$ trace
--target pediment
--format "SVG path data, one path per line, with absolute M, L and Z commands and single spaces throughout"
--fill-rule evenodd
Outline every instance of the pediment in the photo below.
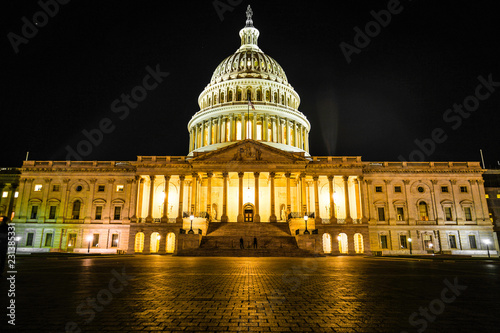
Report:
M 309 162 L 302 154 L 289 152 L 281 150 L 260 142 L 248 139 L 250 140 L 243 140 L 228 146 L 209 152 L 198 155 L 190 160 L 190 164 L 216 164 L 220 163 L 225 164 L 229 163 L 242 164 L 267 164 L 271 163 L 276 164 L 306 164 Z

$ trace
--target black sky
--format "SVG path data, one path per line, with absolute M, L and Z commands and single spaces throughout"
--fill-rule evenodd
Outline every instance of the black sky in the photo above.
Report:
M 311 121 L 310 150 L 312 155 L 361 155 L 364 161 L 390 161 L 409 156 L 417 147 L 414 140 L 429 139 L 434 129 L 441 128 L 447 137 L 426 160 L 447 161 L 480 161 L 479 149 L 483 149 L 487 167 L 495 167 L 500 157 L 498 134 L 500 95 L 500 86 L 456 129 L 442 118 L 446 110 L 475 92 L 479 75 L 500 83 L 499 48 L 500 21 L 491 1 L 401 1 L 401 12 L 392 16 L 391 21 L 348 64 L 339 46 L 342 41 L 353 45 L 356 25 L 364 30 L 366 24 L 374 19 L 370 12 L 386 9 L 389 1 L 246 1 L 224 13 L 221 21 L 211 1 L 72 1 L 59 7 L 59 12 L 15 53 L 7 36 L 9 31 L 22 36 L 23 16 L 30 20 L 41 9 L 37 1 L 4 1 L 1 17 L 2 86 L 0 103 L 3 135 L 0 167 L 20 166 L 28 150 L 30 160 L 64 160 L 67 154 L 65 147 L 75 147 L 84 137 L 81 131 L 95 129 L 103 118 L 110 118 L 115 127 L 85 159 L 90 160 L 135 160 L 137 155 L 187 155 L 189 142 L 187 123 L 198 109 L 197 98 L 209 81 L 216 66 L 239 47 L 239 30 L 244 26 L 246 6 L 252 4 L 254 26 L 260 30 L 259 45 L 264 52 L 278 61 L 284 69 L 290 82 L 301 97 L 300 111 Z M 157 67 L 171 74 L 155 89 L 149 92 L 147 98 L 122 121 L 111 110 L 111 102 L 143 82 L 147 66 Z

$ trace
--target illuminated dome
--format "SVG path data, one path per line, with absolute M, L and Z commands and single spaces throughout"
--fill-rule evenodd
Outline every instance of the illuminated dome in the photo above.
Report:
M 264 53 L 258 46 L 259 31 L 253 26 L 252 9 L 248 5 L 246 25 L 239 33 L 241 40 L 241 45 L 234 54 L 223 60 L 215 70 L 210 81 L 198 98 L 200 110 L 193 116 L 188 125 L 190 136 L 189 153 L 211 151 L 244 139 L 253 139 L 283 150 L 294 152 L 303 152 L 309 155 L 308 136 L 310 128 L 310 124 L 306 117 L 298 110 L 300 103 L 300 97 L 290 84 L 282 67 L 272 58 Z

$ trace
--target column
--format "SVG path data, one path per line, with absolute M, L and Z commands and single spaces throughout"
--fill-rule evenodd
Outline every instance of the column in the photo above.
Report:
M 314 183 L 314 187 L 315 205 L 315 222 L 318 223 L 322 223 L 322 220 L 320 216 L 319 201 L 319 197 L 318 182 L 319 176 L 315 176 L 313 177 Z
M 349 176 L 343 176 L 344 185 L 345 201 L 346 219 L 346 223 L 352 223 L 352 219 L 350 213 L 349 195 L 348 186 L 348 182 Z
M 263 124 L 262 139 L 267 142 L 268 140 L 268 115 L 266 114 L 264 115 Z
M 255 210 L 254 221 L 257 222 L 261 222 L 260 214 L 259 213 L 259 198 L 260 194 L 259 189 L 259 179 L 260 173 L 258 172 L 254 172 L 255 186 L 254 192 L 255 198 Z
M 163 208 L 163 212 L 161 220 L 161 222 L 165 222 L 164 223 L 168 222 L 168 203 L 169 189 L 170 175 L 164 175 L 164 181 L 165 179 L 164 188 L 164 195 Z
M 217 122 L 216 140 L 216 143 L 221 143 L 222 141 L 222 116 L 219 116 Z
M 277 140 L 278 143 L 282 143 L 282 132 L 281 119 L 278 115 L 277 117 L 277 122 L 276 120 L 277 126 L 277 135 L 278 139 Z
M 204 147 L 205 145 L 204 138 L 205 140 L 205 121 L 202 121 L 201 126 L 201 140 L 200 147 Z
M 305 179 L 306 177 L 305 173 L 302 173 L 300 177 L 301 177 L 301 193 L 302 211 L 302 215 L 305 215 L 307 212 L 306 192 L 306 183 Z
M 235 125 L 236 120 L 235 119 L 234 114 L 231 114 L 229 120 L 230 130 L 229 128 L 230 134 L 230 140 L 228 141 L 234 141 L 236 140 L 235 129 L 236 126 Z
M 183 205 L 184 185 L 185 176 L 180 174 L 179 178 L 180 180 L 178 206 L 178 215 L 176 219 L 176 223 L 181 223 L 183 220 Z
M 299 147 L 298 140 L 298 126 L 295 121 L 293 124 L 294 130 L 294 146 L 298 148 Z
M 61 201 L 60 212 L 57 219 L 57 223 L 63 223 L 67 218 L 67 214 L 69 190 L 68 186 L 70 181 L 70 179 L 66 178 L 67 179 L 63 179 L 63 185 L 61 191 Z M 30 185 L 26 185 L 25 187 L 25 191 L 29 191 L 30 189 Z
M 207 145 L 211 145 L 212 143 L 212 119 L 209 119 L 208 122 L 209 123 L 208 126 L 208 132 Z
M 92 219 L 93 198 L 95 193 L 95 186 L 97 179 L 94 178 L 89 180 L 90 184 L 89 194 L 88 198 L 88 202 L 86 206 L 86 211 L 84 215 L 84 223 L 90 223 Z
M 153 215 L 152 217 L 153 212 L 154 194 L 154 185 L 155 177 L 154 175 L 150 175 L 150 186 L 149 190 L 150 190 L 149 196 L 148 213 L 147 217 L 146 218 L 146 222 L 149 223 L 153 221 Z
M 194 215 L 196 214 L 197 198 L 197 189 L 198 175 L 197 173 L 193 173 L 192 176 L 192 180 L 191 184 L 192 188 L 191 193 L 191 205 L 190 214 Z
M 309 131 L 305 130 L 304 137 L 304 150 L 308 152 L 309 152 L 309 145 L 308 136 L 308 132 Z
M 189 132 L 190 136 L 189 151 L 192 151 L 193 149 L 193 129 L 191 128 Z
M 137 202 L 138 182 L 141 179 L 140 176 L 135 176 L 132 185 L 133 183 L 132 188 L 130 196 L 130 213 L 129 211 L 130 220 L 133 224 L 137 222 L 137 218 L 136 214 L 137 214 L 136 208 Z
M 225 172 L 221 175 L 223 175 L 223 205 L 222 209 L 221 222 L 228 222 L 227 209 L 227 205 L 228 179 L 228 174 L 229 173 Z
M 44 185 L 42 188 L 43 192 L 42 203 L 40 209 L 39 216 L 42 222 L 45 222 L 47 216 L 46 211 L 47 199 L 50 189 L 50 184 L 52 179 L 44 178 Z
M 292 173 L 289 172 L 285 173 L 286 181 L 286 203 L 287 207 L 286 214 L 286 220 L 288 220 L 288 216 L 291 212 L 291 199 L 290 180 L 291 174 Z
M 257 140 L 257 119 L 258 121 L 256 113 L 254 111 L 253 116 L 253 120 L 252 125 L 253 123 L 253 129 L 252 138 L 253 140 Z
M 141 222 L 143 207 L 143 199 L 144 187 L 145 179 L 141 177 L 139 183 L 138 205 L 137 212 L 137 217 L 139 220 L 139 222 Z
M 335 211 L 334 192 L 334 188 L 333 184 L 334 176 L 330 175 L 331 176 L 328 176 L 329 187 L 330 211 L 330 222 L 333 223 L 337 223 L 337 219 L 335 215 Z
M 274 184 L 275 174 L 276 173 L 272 172 L 269 174 L 270 178 L 270 187 L 271 185 L 270 192 L 270 206 L 271 214 L 269 220 L 271 222 L 276 222 L 277 220 L 275 213 L 275 188 Z
M 362 215 L 361 223 L 367 223 L 369 219 L 369 211 L 367 208 L 367 198 L 365 198 L 365 193 L 364 189 L 365 189 L 364 177 L 362 176 L 358 176 L 358 184 L 360 193 L 361 207 L 361 217 Z M 366 213 L 368 213 L 368 218 L 366 214 Z
M 194 126 L 195 131 L 193 149 L 194 150 L 198 148 L 199 148 L 198 140 L 199 138 L 199 126 L 197 125 Z
M 244 175 L 243 171 L 238 173 L 239 181 L 238 200 L 238 211 L 237 222 L 243 222 L 243 215 L 242 211 L 243 199 L 243 179 Z
M 207 209 L 206 211 L 208 215 L 208 221 L 212 220 L 211 219 L 212 212 L 211 210 L 212 206 L 211 199 L 211 190 L 212 192 L 211 186 L 213 173 L 211 172 L 207 172 Z
M 221 123 L 219 123 L 220 129 L 220 139 L 219 143 L 225 142 L 226 140 L 226 122 L 227 118 L 225 117 L 221 117 Z

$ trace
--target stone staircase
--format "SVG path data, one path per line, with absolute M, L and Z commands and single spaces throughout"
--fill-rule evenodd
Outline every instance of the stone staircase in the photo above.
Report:
M 178 250 L 177 256 L 224 256 L 247 257 L 273 257 L 284 256 L 288 257 L 293 256 L 301 257 L 314 255 L 310 252 L 305 250 L 299 249 L 295 237 L 291 235 L 289 227 L 287 223 L 261 223 L 211 222 L 208 227 L 207 235 L 203 237 L 199 248 L 195 249 Z M 244 239 L 244 249 L 240 249 L 240 238 Z M 253 243 L 254 237 L 257 238 L 257 248 L 253 249 Z

